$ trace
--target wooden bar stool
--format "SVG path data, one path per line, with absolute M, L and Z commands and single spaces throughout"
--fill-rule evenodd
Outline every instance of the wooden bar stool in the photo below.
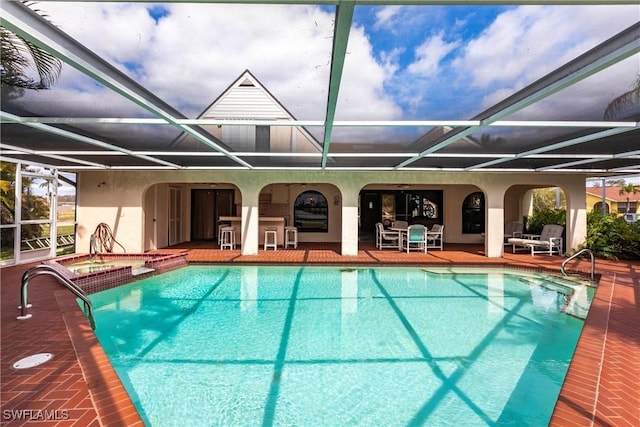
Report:
M 286 248 L 290 245 L 297 249 L 297 245 L 298 241 L 297 236 L 298 232 L 297 227 L 293 226 L 285 226 L 285 248 Z
M 277 250 L 277 227 L 273 226 L 267 226 L 269 227 L 265 227 L 264 244 L 264 248 L 265 252 L 268 248 L 274 248 L 272 249 Z

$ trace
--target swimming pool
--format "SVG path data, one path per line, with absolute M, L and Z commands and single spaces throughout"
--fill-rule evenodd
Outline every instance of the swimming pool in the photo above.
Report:
M 91 295 L 97 324 L 96 334 L 147 426 L 250 425 L 531 425 L 547 425 L 584 321 L 565 313 L 573 284 L 535 274 L 511 272 L 382 267 L 378 268 L 192 266 Z

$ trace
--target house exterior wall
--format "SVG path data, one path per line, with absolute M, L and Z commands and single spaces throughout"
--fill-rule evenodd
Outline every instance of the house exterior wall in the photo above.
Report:
M 586 193 L 586 204 L 588 212 L 593 212 L 595 207 L 597 203 L 602 203 L 602 197 L 598 197 L 592 194 Z M 605 201 L 609 209 L 609 213 L 617 213 L 618 209 L 617 202 L 606 199 Z
M 462 216 L 463 202 L 468 195 L 475 192 L 483 191 L 475 185 L 462 184 L 460 185 L 448 185 L 443 188 L 443 201 L 445 208 L 443 222 L 444 227 L 443 236 L 445 241 L 451 243 L 470 243 L 477 244 L 484 242 L 484 236 L 477 234 L 466 234 L 462 232 Z
M 505 197 L 511 188 L 522 187 L 512 194 L 525 194 L 524 188 L 552 186 L 561 186 L 567 194 L 568 210 L 567 248 L 573 248 L 583 242 L 586 235 L 585 177 L 580 175 L 495 173 L 380 172 L 328 171 L 256 171 L 236 170 L 214 171 L 177 171 L 81 171 L 78 180 L 78 250 L 88 249 L 90 235 L 101 221 L 107 223 L 113 230 L 118 241 L 130 252 L 144 251 L 151 247 L 147 222 L 155 220 L 158 232 L 156 247 L 166 246 L 168 185 L 181 187 L 183 200 L 182 231 L 185 240 L 189 240 L 188 225 L 190 214 L 190 189 L 215 183 L 222 183 L 236 189 L 238 212 L 248 224 L 247 235 L 243 237 L 243 253 L 251 254 L 257 251 L 257 218 L 260 207 L 260 193 L 265 190 L 277 193 L 276 200 L 287 201 L 289 216 L 293 218 L 293 202 L 301 191 L 314 189 L 323 193 L 329 202 L 329 233 L 311 233 L 299 235 L 299 241 L 342 242 L 343 255 L 357 255 L 357 234 L 358 194 L 366 185 L 370 188 L 380 183 L 442 189 L 445 207 L 445 241 L 451 243 L 485 243 L 487 257 L 502 256 L 505 211 L 512 212 L 521 201 L 509 200 L 505 208 Z M 475 191 L 484 191 L 487 209 L 485 235 L 465 235 L 460 231 L 462 202 L 467 195 Z M 286 196 L 280 191 L 288 186 Z M 154 186 L 153 194 L 146 192 Z M 339 204 L 333 204 L 336 196 Z M 570 197 L 569 192 L 578 193 Z M 102 181 L 107 184 L 98 187 Z
M 593 211 L 596 204 L 602 202 L 603 196 L 604 195 L 605 202 L 609 207 L 609 213 L 623 215 L 627 210 L 628 206 L 630 213 L 638 212 L 638 206 L 640 206 L 640 192 L 632 193 L 626 193 L 622 187 L 618 186 L 607 186 L 605 187 L 589 187 L 586 193 L 587 207 L 590 213 Z M 629 204 L 626 203 L 628 198 Z

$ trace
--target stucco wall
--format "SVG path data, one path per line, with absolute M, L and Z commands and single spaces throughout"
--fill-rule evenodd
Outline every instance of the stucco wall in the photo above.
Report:
M 386 172 L 322 171 L 255 171 L 239 170 L 217 171 L 83 171 L 78 174 L 78 251 L 88 248 L 90 235 L 99 223 L 104 222 L 111 226 L 118 240 L 132 253 L 150 248 L 148 221 L 155 219 L 159 231 L 156 243 L 159 248 L 166 244 L 166 210 L 169 184 L 182 187 L 183 207 L 182 234 L 188 238 L 188 221 L 190 217 L 189 189 L 214 183 L 225 183 L 237 189 L 237 196 L 247 208 L 257 210 L 259 206 L 259 194 L 267 185 L 294 183 L 289 188 L 288 200 L 291 204 L 302 189 L 316 189 L 327 196 L 330 207 L 330 231 L 322 237 L 317 232 L 315 236 L 301 236 L 300 241 L 340 241 L 354 238 L 353 230 L 343 230 L 342 207 L 357 213 L 357 194 L 366 186 L 372 188 L 383 183 L 387 185 L 406 185 L 443 190 L 445 209 L 445 242 L 478 243 L 484 241 L 480 235 L 464 235 L 461 231 L 461 205 L 464 198 L 473 191 L 483 191 L 489 208 L 500 212 L 504 209 L 511 219 L 518 203 L 510 199 L 505 205 L 505 195 L 509 189 L 519 186 L 523 188 L 557 186 L 581 193 L 573 197 L 571 220 L 577 222 L 570 228 L 569 245 L 581 244 L 586 234 L 585 177 L 580 175 L 493 173 Z M 494 232 L 503 227 L 503 220 L 487 225 Z M 155 184 L 159 184 L 157 196 L 145 192 Z M 339 205 L 333 205 L 334 195 L 339 197 Z M 502 249 L 494 242 L 494 254 Z
M 602 197 L 595 196 L 591 194 L 587 193 L 586 196 L 586 200 L 587 208 L 588 212 L 593 212 L 595 205 L 602 202 Z M 618 213 L 618 209 L 617 202 L 606 199 L 606 204 L 609 208 L 609 213 Z

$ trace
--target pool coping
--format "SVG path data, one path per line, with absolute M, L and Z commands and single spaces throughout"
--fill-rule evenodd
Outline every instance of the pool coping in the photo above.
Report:
M 54 293 L 79 364 L 100 421 L 102 425 L 118 426 L 144 427 L 144 424 L 133 402 L 108 358 L 74 296 L 65 290 L 59 290 Z
M 63 290 L 54 292 L 71 341 L 74 348 L 97 413 L 103 425 L 116 426 L 144 426 L 142 419 L 130 397 L 76 301 L 74 296 Z M 599 331 L 608 324 L 615 281 L 615 274 L 611 282 L 609 275 L 603 274 L 596 290 L 590 311 L 586 319 L 564 381 L 579 381 L 580 386 L 577 391 L 574 385 L 568 390 L 562 387 L 552 415 L 550 425 L 583 425 L 576 422 L 576 417 L 584 419 L 586 410 L 594 422 L 599 420 L 596 413 L 600 383 L 600 375 L 583 377 L 580 368 L 585 363 L 590 367 L 602 365 L 607 334 L 603 334 Z M 559 276 L 559 270 L 542 267 L 520 266 L 505 262 L 492 264 L 445 264 L 439 265 L 430 263 L 427 267 L 484 268 L 496 268 L 537 273 L 542 273 Z M 414 264 L 401 265 L 395 264 L 388 266 L 424 268 Z M 595 347 L 603 349 L 595 353 L 584 349 Z M 236 263 L 208 263 L 212 265 L 239 265 Z M 603 309 L 604 315 L 591 315 Z M 361 267 L 372 267 L 366 264 Z M 600 425 L 609 425 L 601 422 Z M 270 265 L 264 263 L 258 265 Z M 376 265 L 382 267 L 387 265 Z

